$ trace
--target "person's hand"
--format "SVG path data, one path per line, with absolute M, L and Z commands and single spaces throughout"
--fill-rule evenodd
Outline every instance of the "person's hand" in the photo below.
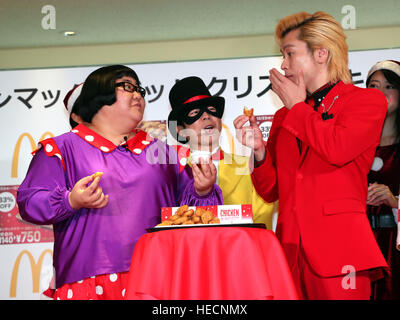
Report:
M 81 208 L 102 208 L 106 206 L 108 202 L 108 195 L 104 195 L 102 188 L 98 185 L 101 177 L 97 177 L 93 179 L 93 175 L 90 176 L 87 176 L 81 179 L 75 184 L 68 197 L 70 205 L 73 209 L 77 210 Z
M 206 195 L 212 190 L 214 183 L 216 183 L 217 170 L 211 159 L 207 162 L 202 161 L 198 164 L 192 162 L 192 168 L 194 179 L 194 186 L 196 190 L 197 194 L 201 196 Z
M 370 184 L 368 188 L 367 205 L 378 206 L 382 204 L 384 204 L 392 208 L 398 208 L 398 199 L 393 195 L 388 186 L 374 182 L 374 183 Z
M 254 151 L 255 158 L 258 161 L 262 161 L 265 156 L 265 147 L 262 133 L 256 121 L 254 116 L 248 117 L 244 115 L 240 115 L 235 119 L 233 123 L 236 131 L 236 136 L 238 140 L 241 144 L 250 148 Z M 251 126 L 243 126 L 248 120 Z
M 306 87 L 302 70 L 299 70 L 296 79 L 296 83 L 283 75 L 277 70 L 274 68 L 269 71 L 270 73 L 269 78 L 272 85 L 272 89 L 279 97 L 283 103 L 286 108 L 290 110 L 297 103 L 305 101 L 307 96 Z

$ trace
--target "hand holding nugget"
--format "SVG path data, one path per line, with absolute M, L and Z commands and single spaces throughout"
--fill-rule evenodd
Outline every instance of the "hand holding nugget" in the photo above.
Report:
M 101 177 L 103 174 L 103 172 L 97 172 L 92 175 L 93 179 L 98 178 L 96 177 Z
M 206 195 L 212 190 L 213 186 L 216 182 L 217 169 L 210 158 L 208 163 L 199 163 L 201 164 L 192 163 L 192 167 L 194 179 L 194 186 L 196 190 L 197 194 L 201 196 Z
M 108 195 L 104 195 L 102 189 L 99 185 L 100 178 L 102 174 L 98 172 L 92 175 L 87 176 L 79 180 L 74 186 L 69 195 L 69 202 L 72 208 L 76 210 L 83 208 L 102 208 L 106 206 L 108 202 Z
M 236 130 L 236 136 L 239 142 L 243 145 L 253 149 L 256 160 L 259 161 L 263 160 L 265 156 L 265 147 L 262 134 L 253 114 L 250 118 L 245 115 L 240 115 L 235 119 L 233 123 Z M 247 121 L 250 121 L 250 126 L 244 126 Z

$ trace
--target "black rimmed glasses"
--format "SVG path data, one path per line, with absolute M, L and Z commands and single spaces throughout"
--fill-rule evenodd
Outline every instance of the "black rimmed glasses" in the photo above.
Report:
M 121 87 L 127 92 L 134 93 L 132 92 L 137 92 L 144 98 L 146 94 L 146 90 L 143 87 L 135 85 L 129 82 L 119 82 L 115 84 L 115 87 Z

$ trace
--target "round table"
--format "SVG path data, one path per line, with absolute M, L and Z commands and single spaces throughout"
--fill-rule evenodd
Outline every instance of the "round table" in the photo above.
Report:
M 280 244 L 273 232 L 262 228 L 233 226 L 216 226 L 210 227 L 179 228 L 149 233 L 142 236 L 136 244 L 131 263 L 125 297 L 127 299 L 194 300 L 223 300 L 298 299 L 298 297 L 288 265 Z

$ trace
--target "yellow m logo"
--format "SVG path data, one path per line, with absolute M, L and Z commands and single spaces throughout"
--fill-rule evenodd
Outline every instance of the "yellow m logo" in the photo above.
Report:
M 19 137 L 16 144 L 14 149 L 12 161 L 11 176 L 13 178 L 17 178 L 18 176 L 18 167 L 20 150 L 22 141 L 26 137 L 30 143 L 33 152 L 36 148 L 36 144 L 31 134 L 27 133 L 22 133 Z M 43 133 L 39 140 L 39 141 L 43 140 L 46 136 L 53 137 L 55 136 L 50 132 L 46 132 L 44 133 Z
M 16 297 L 16 293 L 17 283 L 19 268 L 22 257 L 26 254 L 28 257 L 30 262 L 32 274 L 32 278 L 33 292 L 38 293 L 39 291 L 40 279 L 40 275 L 43 262 L 45 254 L 49 253 L 52 258 L 52 250 L 46 248 L 41 254 L 37 263 L 30 252 L 26 250 L 21 251 L 17 257 L 16 261 L 15 261 L 13 269 L 11 278 L 10 293 L 10 297 Z

